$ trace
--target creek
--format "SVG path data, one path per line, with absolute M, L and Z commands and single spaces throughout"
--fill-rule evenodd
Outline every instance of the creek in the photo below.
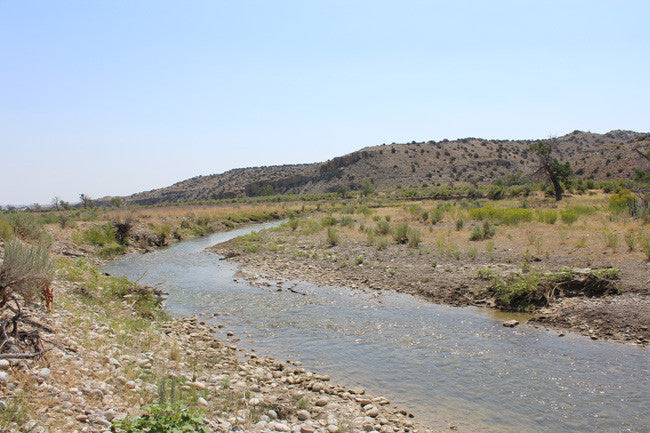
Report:
M 170 293 L 165 305 L 173 315 L 186 316 L 197 314 L 210 325 L 222 324 L 240 338 L 238 348 L 265 356 L 302 362 L 303 367 L 331 376 L 334 383 L 350 386 L 364 386 L 370 395 L 381 395 L 416 415 L 416 421 L 434 428 L 448 429 L 450 424 L 458 425 L 460 431 L 528 432 L 650 432 L 650 359 L 646 348 L 605 341 L 596 341 L 571 333 L 560 339 L 557 332 L 526 325 L 506 329 L 501 322 L 513 316 L 485 309 L 442 306 L 399 293 L 355 290 L 343 287 L 322 287 L 300 282 L 293 288 L 306 296 L 273 286 L 262 288 L 234 280 L 238 267 L 205 250 L 209 246 L 279 223 L 265 223 L 187 241 L 148 254 L 124 256 L 105 265 L 103 271 L 164 289 Z

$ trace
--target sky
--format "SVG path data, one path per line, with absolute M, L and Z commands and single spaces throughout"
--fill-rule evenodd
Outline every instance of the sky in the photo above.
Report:
M 477 137 L 510 139 L 539 138 L 568 133 L 576 129 L 601 133 L 617 128 L 650 132 L 650 34 L 647 30 L 650 1 L 618 0 L 505 1 L 249 0 L 150 0 L 0 0 L 0 205 L 49 203 L 54 196 L 75 203 L 82 192 L 92 197 L 123 195 L 165 186 L 190 177 L 219 173 L 238 167 L 324 161 L 365 147 L 385 143 Z

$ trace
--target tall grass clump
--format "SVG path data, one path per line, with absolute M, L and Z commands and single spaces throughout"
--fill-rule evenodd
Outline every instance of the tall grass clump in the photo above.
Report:
M 552 225 L 555 224 L 558 218 L 558 214 L 556 210 L 552 209 L 543 210 L 539 209 L 536 211 L 538 218 L 538 220 L 541 222 Z
M 579 213 L 573 209 L 565 209 L 567 210 L 563 210 L 560 212 L 561 218 L 562 220 L 565 224 L 570 225 L 577 221 L 579 217 Z

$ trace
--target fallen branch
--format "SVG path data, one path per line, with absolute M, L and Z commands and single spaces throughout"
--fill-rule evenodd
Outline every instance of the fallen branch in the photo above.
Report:
M 35 353 L 31 353 L 9 354 L 0 354 L 0 359 L 31 359 L 40 356 L 45 353 L 53 349 L 54 348 L 48 348 Z

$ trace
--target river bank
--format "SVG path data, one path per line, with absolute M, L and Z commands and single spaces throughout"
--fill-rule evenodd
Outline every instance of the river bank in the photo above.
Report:
M 55 297 L 51 312 L 36 304 L 24 305 L 23 314 L 35 324 L 26 332 L 39 332 L 45 354 L 31 359 L 0 360 L 0 432 L 108 432 L 127 417 L 137 418 L 145 413 L 149 405 L 179 403 L 202 415 L 204 427 L 213 432 L 242 431 L 269 432 L 355 432 L 370 431 L 391 432 L 432 431 L 416 424 L 411 413 L 390 404 L 387 398 L 368 396 L 363 388 L 346 388 L 331 383 L 329 376 L 308 371 L 289 361 L 282 362 L 239 350 L 234 343 L 216 338 L 217 330 L 198 317 L 170 318 L 157 304 L 159 292 L 121 279 L 102 274 L 91 262 L 100 263 L 106 260 L 57 236 L 58 249 L 56 277 L 50 286 Z
M 440 250 L 436 245 L 422 246 L 416 249 L 394 244 L 379 249 L 357 230 L 341 227 L 339 231 L 340 241 L 335 245 L 328 244 L 324 230 L 309 231 L 304 221 L 302 228 L 294 229 L 286 225 L 282 228 L 264 231 L 242 239 L 234 239 L 209 249 L 242 267 L 241 277 L 254 284 L 265 286 L 271 281 L 305 281 L 318 285 L 336 285 L 372 291 L 389 290 L 415 295 L 437 303 L 460 306 L 472 305 L 492 308 L 496 307 L 494 290 L 489 287 L 489 278 L 485 278 L 481 273 L 505 277 L 526 267 L 542 271 L 556 271 L 564 267 L 583 268 L 587 263 L 592 269 L 614 266 L 621 274 L 621 280 L 614 282 L 621 291 L 619 295 L 594 298 L 585 295 L 558 299 L 537 311 L 531 322 L 565 331 L 577 332 L 595 339 L 604 339 L 646 345 L 650 340 L 650 298 L 647 293 L 650 276 L 647 263 L 637 263 L 609 258 L 597 261 L 589 258 L 554 255 L 532 255 L 523 261 L 520 253 L 510 247 L 493 249 L 487 253 L 474 253 L 474 257 L 466 258 Z M 451 236 L 445 242 L 455 242 Z

